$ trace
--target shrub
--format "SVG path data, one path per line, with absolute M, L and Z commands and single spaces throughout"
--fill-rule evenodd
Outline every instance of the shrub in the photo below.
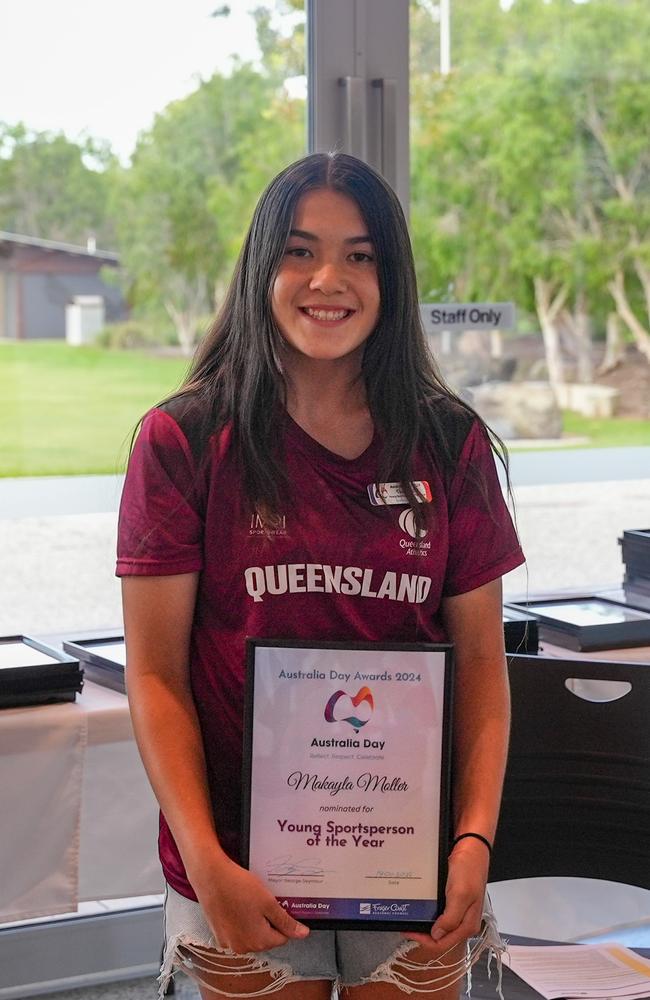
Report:
M 154 328 L 152 324 L 142 320 L 129 319 L 124 321 L 107 325 L 98 335 L 95 342 L 99 346 L 110 349 L 123 350 L 148 348 L 168 343 L 170 339 Z

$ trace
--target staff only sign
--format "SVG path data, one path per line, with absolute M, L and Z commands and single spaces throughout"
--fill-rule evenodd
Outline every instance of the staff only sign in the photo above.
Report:
M 443 331 L 484 330 L 508 330 L 516 328 L 516 312 L 514 302 L 498 302 L 496 303 L 482 303 L 420 304 L 420 311 L 425 332 L 430 334 Z

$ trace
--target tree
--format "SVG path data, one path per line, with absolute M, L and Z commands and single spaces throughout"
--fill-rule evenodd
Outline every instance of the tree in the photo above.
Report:
M 273 174 L 303 150 L 303 112 L 301 102 L 290 101 L 279 90 L 277 82 L 247 64 L 237 64 L 229 76 L 216 73 L 189 96 L 168 106 L 158 115 L 151 130 L 141 136 L 130 167 L 122 175 L 118 199 L 120 244 L 129 280 L 131 301 L 142 308 L 154 308 L 161 302 L 174 323 L 181 344 L 188 353 L 195 340 L 199 323 L 220 301 L 257 196 Z
M 609 3 L 584 13 L 589 31 L 592 51 L 602 67 L 600 72 L 586 77 L 581 112 L 582 122 L 591 146 L 590 185 L 598 194 L 593 230 L 609 250 L 607 288 L 613 300 L 616 315 L 624 323 L 641 353 L 650 361 L 650 144 L 650 79 L 648 75 L 650 16 L 647 5 L 633 0 L 613 5 Z M 611 37 L 616 37 L 616 46 L 611 44 Z
M 424 49 L 414 46 L 421 68 L 413 80 L 413 220 L 421 282 L 440 297 L 451 286 L 458 297 L 509 297 L 536 311 L 544 337 L 550 378 L 556 385 L 565 380 L 567 362 L 575 364 L 579 379 L 591 380 L 590 330 L 594 320 L 613 329 L 609 295 L 614 297 L 618 314 L 645 349 L 638 308 L 650 309 L 650 256 L 648 252 L 648 124 L 650 89 L 647 76 L 650 11 L 638 0 L 595 0 L 579 5 L 567 0 L 517 0 L 507 12 L 492 0 L 455 0 L 454 71 L 444 80 L 425 66 Z M 429 0 L 418 0 L 414 16 L 431 26 L 433 9 Z
M 107 209 L 116 161 L 106 145 L 89 138 L 75 142 L 58 133 L 32 131 L 23 124 L 8 126 L 0 123 L 0 228 L 25 235 L 83 245 L 92 233 L 100 246 L 112 247 L 115 236 Z
M 306 42 L 305 33 L 306 21 L 304 0 L 275 0 L 269 5 L 256 7 L 252 13 L 256 26 L 257 41 L 260 48 L 264 71 L 281 84 L 288 78 L 305 74 Z

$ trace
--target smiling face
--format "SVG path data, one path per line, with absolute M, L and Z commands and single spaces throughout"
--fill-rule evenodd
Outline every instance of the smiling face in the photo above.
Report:
M 332 190 L 322 189 L 306 193 L 298 202 L 282 260 L 272 288 L 272 310 L 274 319 L 294 359 L 301 357 L 319 361 L 335 361 L 347 359 L 359 366 L 363 351 L 363 346 L 379 321 L 380 297 L 374 249 L 370 242 L 366 225 L 355 202 L 347 196 Z

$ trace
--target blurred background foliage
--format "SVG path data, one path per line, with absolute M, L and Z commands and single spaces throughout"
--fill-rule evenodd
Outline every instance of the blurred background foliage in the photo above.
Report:
M 581 381 L 593 377 L 591 344 L 607 334 L 610 362 L 627 338 L 650 361 L 650 4 L 645 0 L 452 0 L 452 71 L 443 77 L 439 71 L 439 10 L 434 0 L 411 0 L 411 221 L 422 301 L 514 300 L 525 328 L 543 334 L 549 371 L 561 381 L 567 358 L 577 365 Z M 150 332 L 167 328 L 188 352 L 222 298 L 257 196 L 277 170 L 306 151 L 306 108 L 296 82 L 306 73 L 304 0 L 270 0 L 253 11 L 261 56 L 257 62 L 234 61 L 231 70 L 200 81 L 193 93 L 162 108 L 150 128 L 142 132 L 129 163 L 122 164 L 106 144 L 0 123 L 0 230 L 84 245 L 91 232 L 100 248 L 118 251 L 121 262 L 119 281 L 135 320 L 142 320 Z M 228 18 L 228 5 L 221 5 L 212 16 Z

